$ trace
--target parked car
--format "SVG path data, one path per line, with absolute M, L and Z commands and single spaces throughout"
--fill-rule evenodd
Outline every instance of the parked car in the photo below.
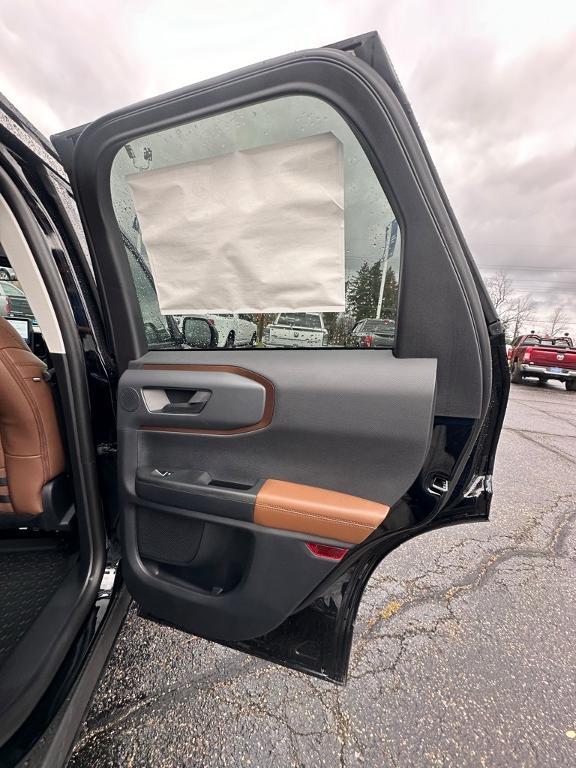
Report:
M 511 374 L 511 382 L 520 384 L 526 378 L 536 378 L 542 386 L 549 380 L 555 380 L 564 382 L 567 390 L 576 392 L 576 350 L 572 339 L 568 336 L 552 337 L 542 337 L 536 334 L 518 336 L 512 343 L 508 356 Z
M 21 289 L 9 282 L 0 281 L 0 316 L 25 317 L 34 320 L 33 314 L 27 299 L 25 295 Z
M 122 109 L 47 140 L 8 103 L 0 101 L 0 235 L 43 333 L 45 350 L 34 355 L 13 326 L 0 316 L 0 440 L 5 449 L 0 513 L 0 765 L 59 768 L 67 762 L 93 693 L 132 599 L 143 617 L 332 682 L 346 683 L 356 615 L 369 578 L 383 558 L 418 535 L 452 524 L 488 520 L 492 496 L 492 469 L 510 385 L 500 325 L 445 195 L 410 108 L 378 35 L 372 32 L 322 49 L 292 54 Z M 160 311 L 148 265 L 123 236 L 134 220 L 126 174 L 185 167 L 200 159 L 210 182 L 210 163 L 222 163 L 223 141 L 234 158 L 261 145 L 275 142 L 298 156 L 305 144 L 303 169 L 308 174 L 314 149 L 330 146 L 347 167 L 362 161 L 365 171 L 355 179 L 354 204 L 343 207 L 354 232 L 363 232 L 365 206 L 377 198 L 377 211 L 388 210 L 388 189 L 402 214 L 404 241 L 400 310 L 394 354 L 323 348 L 325 335 L 321 313 L 280 313 L 268 336 L 302 331 L 318 341 L 313 349 L 214 349 L 209 318 L 192 316 L 182 322 Z M 244 211 L 256 212 L 258 254 L 266 253 L 274 221 L 258 188 L 249 185 L 237 222 L 241 230 Z M 224 256 L 232 257 L 252 290 L 268 276 L 255 273 L 250 238 L 235 250 L 235 233 L 220 233 Z M 309 249 L 305 227 L 286 247 Z M 195 231 L 178 231 L 178 244 L 192 241 Z M 285 263 L 286 285 L 294 293 L 290 264 Z M 296 284 L 302 293 L 324 275 Z M 387 168 L 385 189 L 373 169 Z M 183 264 L 181 274 L 192 282 L 194 269 Z
M 349 346 L 363 348 L 393 348 L 396 325 L 394 320 L 384 319 L 362 319 L 355 325 L 350 334 L 350 341 Z
M 205 316 L 211 324 L 215 326 L 218 336 L 218 346 L 221 347 L 233 348 L 255 346 L 257 339 L 257 325 L 249 314 L 206 314 Z
M 326 343 L 328 332 L 324 325 L 322 313 L 309 313 L 285 312 L 277 315 L 275 321 L 267 326 L 264 333 L 264 343 L 266 347 L 323 347 Z
M 15 271 L 11 268 L 6 266 L 0 266 L 0 281 L 12 281 L 16 280 L 16 275 Z

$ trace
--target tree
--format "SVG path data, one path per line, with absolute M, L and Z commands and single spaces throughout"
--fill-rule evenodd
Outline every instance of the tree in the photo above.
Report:
M 399 288 L 396 274 L 393 268 L 389 266 L 387 269 L 384 287 L 382 307 L 380 313 L 380 317 L 395 320 L 396 316 L 398 299 L 398 290 Z
M 569 330 L 567 329 L 569 316 L 563 307 L 557 306 L 554 310 L 548 326 L 547 333 L 550 336 L 556 336 L 563 332 Z
M 358 320 L 365 318 L 375 317 L 378 302 L 380 283 L 382 274 L 381 267 L 378 261 L 370 267 L 366 260 L 360 268 L 355 276 L 350 280 L 347 295 L 347 310 L 351 314 Z
M 514 293 L 513 282 L 505 272 L 499 272 L 494 276 L 486 279 L 485 283 L 491 300 L 504 328 L 506 336 L 509 340 L 516 338 L 522 329 L 532 318 L 535 306 L 532 298 L 527 295 L 522 296 Z
M 376 318 L 382 277 L 382 265 L 379 260 L 370 266 L 366 260 L 357 272 L 356 276 L 349 281 L 347 292 L 346 311 L 358 320 L 368 318 Z M 393 268 L 388 266 L 385 278 L 381 316 L 395 319 L 398 294 L 398 282 Z
M 257 341 L 261 344 L 263 337 L 266 326 L 274 321 L 276 315 L 272 313 L 262 313 L 253 316 L 253 318 L 257 324 Z
M 328 343 L 339 345 L 338 332 L 338 321 L 339 313 L 335 312 L 323 312 L 323 318 L 324 326 L 328 333 L 327 339 Z
M 530 322 L 533 316 L 535 306 L 531 296 L 525 296 L 515 298 L 510 304 L 508 311 L 508 324 L 506 330 L 512 329 L 510 336 L 511 340 L 515 339 L 519 334 L 522 328 Z
M 504 272 L 500 271 L 494 276 L 490 277 L 485 280 L 486 287 L 493 305 L 503 323 L 503 313 L 507 311 L 513 294 L 512 282 L 509 276 Z
M 324 326 L 328 332 L 327 340 L 330 345 L 343 346 L 347 346 L 349 339 L 349 335 L 356 322 L 354 318 L 345 313 L 323 313 Z

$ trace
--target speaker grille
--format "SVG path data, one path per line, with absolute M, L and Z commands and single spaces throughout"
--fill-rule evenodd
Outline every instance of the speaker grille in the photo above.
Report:
M 122 408 L 127 411 L 134 411 L 138 408 L 139 404 L 139 394 L 135 389 L 131 388 L 125 388 L 121 390 L 119 397 L 119 401 Z
M 139 551 L 142 557 L 168 564 L 187 564 L 193 561 L 197 553 L 203 533 L 204 524 L 200 521 L 168 514 L 145 508 L 138 508 L 137 515 L 138 541 Z

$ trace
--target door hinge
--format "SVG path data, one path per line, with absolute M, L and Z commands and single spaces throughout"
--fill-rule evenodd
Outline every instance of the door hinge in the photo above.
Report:
M 492 475 L 480 475 L 474 477 L 467 489 L 463 494 L 464 498 L 477 498 L 484 493 L 492 494 Z

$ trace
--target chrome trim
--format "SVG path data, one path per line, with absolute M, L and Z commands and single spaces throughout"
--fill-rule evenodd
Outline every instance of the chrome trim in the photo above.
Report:
M 555 376 L 576 377 L 576 370 L 567 369 L 560 366 L 547 366 L 549 367 L 531 365 L 523 363 L 520 367 L 522 372 L 538 374 L 542 374 L 550 376 Z M 561 371 L 551 372 L 550 368 L 561 368 Z
M 484 493 L 492 494 L 492 475 L 480 475 L 474 477 L 467 489 L 463 494 L 464 498 L 477 498 Z

